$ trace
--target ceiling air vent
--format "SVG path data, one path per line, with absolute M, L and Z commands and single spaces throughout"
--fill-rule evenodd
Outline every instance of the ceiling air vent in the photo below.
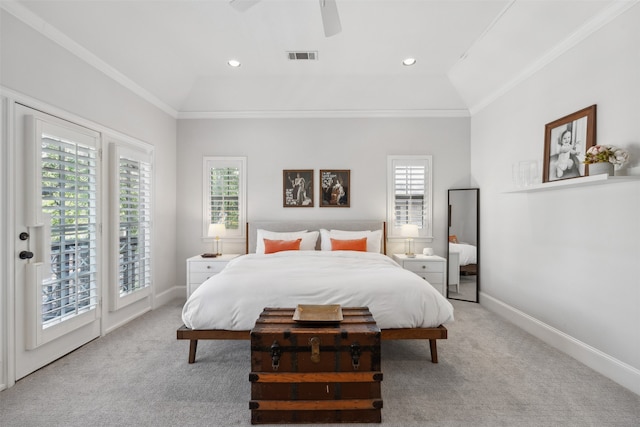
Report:
M 293 52 L 291 51 L 287 53 L 289 61 L 290 60 L 317 60 L 318 56 L 317 51 L 294 52 Z

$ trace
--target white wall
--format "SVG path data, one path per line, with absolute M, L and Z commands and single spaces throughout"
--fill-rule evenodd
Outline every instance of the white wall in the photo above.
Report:
M 386 219 L 386 156 L 392 154 L 429 154 L 433 156 L 434 241 L 430 244 L 441 256 L 446 252 L 447 188 L 468 186 L 469 176 L 469 118 L 355 119 L 284 119 L 238 119 L 180 120 L 178 126 L 178 206 L 178 256 L 180 264 L 178 271 L 182 282 L 186 281 L 184 259 L 210 249 L 209 243 L 201 239 L 202 221 L 202 156 L 246 156 L 248 168 L 248 220 L 320 219 L 325 218 L 358 219 Z M 283 169 L 314 169 L 316 179 L 319 169 L 351 169 L 351 208 L 318 208 L 318 184 L 314 183 L 315 208 L 282 208 Z M 244 251 L 244 244 L 224 243 L 224 252 Z M 395 251 L 403 251 L 402 245 Z M 395 249 L 388 247 L 390 253 Z
M 633 157 L 632 165 L 621 173 L 640 175 L 640 6 L 637 5 L 580 43 L 473 117 L 471 129 L 472 179 L 481 187 L 482 276 L 483 304 L 508 316 L 549 342 L 640 394 L 640 188 L 640 181 L 554 190 L 524 194 L 504 194 L 511 186 L 511 165 L 519 160 L 542 159 L 545 124 L 590 105 L 597 104 L 597 139 L 600 143 L 617 145 L 629 149 Z
M 67 119 L 75 117 L 100 126 L 148 143 L 155 147 L 156 185 L 154 208 L 154 223 L 156 239 L 154 246 L 154 260 L 155 294 L 160 302 L 173 298 L 173 289 L 176 284 L 174 265 L 175 261 L 176 209 L 176 120 L 137 96 L 63 48 L 3 10 L 0 10 L 0 86 L 25 98 L 37 101 L 39 105 L 50 106 Z M 141 309 L 139 305 L 104 319 L 104 329 L 108 330 L 135 315 Z M 10 285 L 3 281 L 2 288 Z

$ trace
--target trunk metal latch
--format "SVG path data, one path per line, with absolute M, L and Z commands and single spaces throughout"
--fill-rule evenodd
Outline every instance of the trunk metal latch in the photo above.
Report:
M 309 339 L 309 342 L 311 346 L 311 361 L 314 363 L 319 363 L 320 361 L 320 339 L 317 337 L 313 337 Z
M 361 354 L 361 350 L 360 345 L 356 342 L 350 345 L 350 347 L 352 360 L 352 365 L 355 371 L 359 368 L 359 362 Z
M 272 361 L 272 370 L 277 371 L 279 367 L 279 363 L 281 354 L 281 350 L 279 345 L 277 341 L 274 341 L 270 348 Z

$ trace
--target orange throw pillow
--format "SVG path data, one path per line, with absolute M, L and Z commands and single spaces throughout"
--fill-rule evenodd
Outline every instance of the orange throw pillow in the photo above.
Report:
M 333 239 L 332 237 L 331 240 L 332 251 L 341 250 L 361 251 L 366 252 L 367 248 L 367 237 L 359 239 L 349 240 Z
M 274 253 L 282 251 L 296 250 L 300 250 L 300 246 L 302 239 L 300 238 L 296 240 L 275 240 L 263 239 L 265 247 L 264 253 L 267 254 Z
M 450 235 L 449 238 L 449 242 L 452 243 L 456 243 L 457 245 L 458 241 L 457 236 L 455 235 Z

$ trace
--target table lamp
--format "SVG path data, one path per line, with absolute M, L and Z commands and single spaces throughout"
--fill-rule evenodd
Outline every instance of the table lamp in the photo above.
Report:
M 404 224 L 401 228 L 400 234 L 404 237 L 406 237 L 405 244 L 405 255 L 410 258 L 416 257 L 413 251 L 413 238 L 419 236 L 419 230 L 417 225 L 413 224 Z
M 219 238 L 225 236 L 226 229 L 225 224 L 221 223 L 209 224 L 208 235 L 210 237 L 215 237 L 213 249 L 213 253 L 214 253 L 218 256 L 222 255 L 222 243 Z

